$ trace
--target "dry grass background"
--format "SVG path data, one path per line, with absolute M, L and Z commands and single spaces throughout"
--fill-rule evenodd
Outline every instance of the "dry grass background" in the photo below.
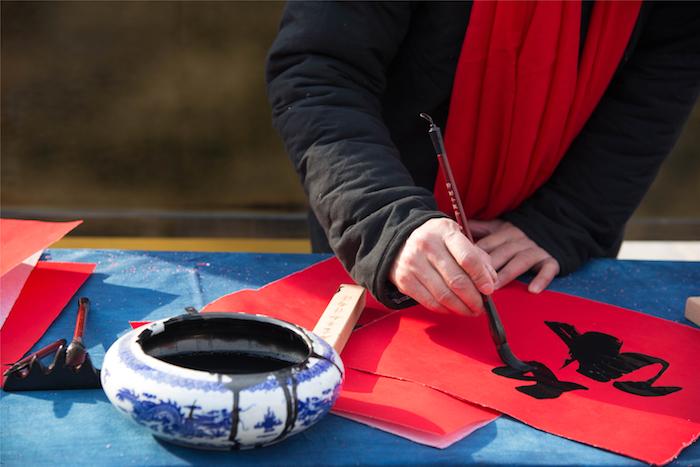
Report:
M 279 139 L 271 126 L 264 81 L 264 58 L 277 30 L 282 3 L 193 2 L 1 2 L 2 18 L 2 132 L 1 191 L 3 207 L 84 208 L 142 208 L 192 210 L 260 209 L 301 211 L 305 200 Z M 696 109 L 682 139 L 662 171 L 637 215 L 700 218 L 700 107 Z

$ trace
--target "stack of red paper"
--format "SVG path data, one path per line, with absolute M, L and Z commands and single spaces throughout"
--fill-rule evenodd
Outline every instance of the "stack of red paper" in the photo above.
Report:
M 0 219 L 0 293 L 2 297 L 0 315 L 0 359 L 3 369 L 20 359 L 39 339 L 75 293 L 94 270 L 95 264 L 38 261 L 43 249 L 61 238 L 83 221 L 58 223 L 8 219 Z M 0 384 L 5 381 L 2 377 Z

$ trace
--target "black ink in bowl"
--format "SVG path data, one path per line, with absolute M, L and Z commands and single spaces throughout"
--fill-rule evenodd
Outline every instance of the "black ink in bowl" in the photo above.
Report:
M 225 374 L 249 374 L 273 372 L 300 364 L 306 361 L 312 353 L 311 344 L 301 329 L 291 324 L 269 318 L 252 315 L 221 313 L 208 313 L 197 315 L 183 315 L 164 322 L 164 330 L 158 333 L 148 329 L 140 334 L 137 341 L 147 355 L 177 366 L 197 370 Z

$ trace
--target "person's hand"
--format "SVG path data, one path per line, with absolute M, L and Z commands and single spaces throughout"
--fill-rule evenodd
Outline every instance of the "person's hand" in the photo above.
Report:
M 535 277 L 528 286 L 528 290 L 533 293 L 539 293 L 547 287 L 560 270 L 559 263 L 543 249 L 530 239 L 519 229 L 510 223 L 498 220 L 491 221 L 470 221 L 469 225 L 472 232 L 479 239 L 476 244 L 490 255 L 492 265 L 498 272 L 497 289 L 504 286 L 522 274 L 530 270 L 537 272 Z
M 468 315 L 479 315 L 483 310 L 483 301 L 481 295 L 493 293 L 497 276 L 488 254 L 470 242 L 460 229 L 459 225 L 451 219 L 445 218 L 429 220 L 413 231 L 399 252 L 390 271 L 389 279 L 402 293 L 409 296 L 430 310 L 438 312 L 456 312 Z

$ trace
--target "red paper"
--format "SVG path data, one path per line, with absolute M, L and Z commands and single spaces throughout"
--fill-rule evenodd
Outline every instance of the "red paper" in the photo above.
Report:
M 481 424 L 466 425 L 458 430 L 445 434 L 435 434 L 431 432 L 426 432 L 396 424 L 372 417 L 334 410 L 333 413 L 344 418 L 402 437 L 417 443 L 440 449 L 444 449 L 459 441 L 472 433 L 476 430 L 491 422 L 492 418 Z
M 144 325 L 149 324 L 153 321 L 129 321 L 129 324 L 132 329 L 135 329 Z
M 224 296 L 205 306 L 201 311 L 206 312 L 230 312 L 237 311 L 263 314 L 268 316 L 293 322 L 308 329 L 313 329 L 328 303 L 341 284 L 355 284 L 337 259 L 331 258 L 315 264 L 298 272 L 268 284 L 257 290 L 244 290 Z M 368 294 L 365 308 L 357 324 L 363 325 L 392 312 Z
M 497 417 L 497 413 L 457 399 L 423 385 L 348 370 L 344 388 L 335 406 L 339 413 L 398 435 L 435 447 L 446 447 Z M 308 329 L 313 328 L 341 283 L 354 283 L 337 260 L 333 258 L 323 261 L 303 270 L 267 285 L 258 290 L 244 290 L 223 297 L 204 307 L 203 312 L 242 312 L 263 314 L 296 323 Z M 365 325 L 393 312 L 368 295 L 366 307 L 359 322 Z M 143 322 L 134 322 L 131 327 L 138 327 Z
M 64 236 L 83 221 L 61 222 L 50 222 L 10 219 L 0 219 L 0 246 L 2 250 L 0 257 L 0 277 L 36 252 L 44 249 Z
M 334 413 L 415 441 L 424 444 L 440 448 L 445 448 L 498 417 L 501 414 L 459 400 L 451 396 L 415 383 L 383 377 L 346 368 L 346 377 L 341 395 L 332 409 Z
M 700 434 L 700 382 L 697 359 L 700 354 L 700 331 L 692 328 L 614 306 L 553 292 L 531 295 L 523 284 L 516 283 L 496 293 L 495 299 L 507 330 L 511 347 L 521 359 L 540 361 L 554 371 L 559 380 L 583 385 L 589 389 L 566 392 L 556 399 L 535 399 L 515 389 L 520 386 L 531 386 L 533 382 L 506 378 L 492 373 L 493 368 L 502 366 L 490 337 L 485 317 L 472 318 L 432 313 L 419 306 L 384 318 L 355 332 L 343 352 L 343 359 L 347 367 L 426 384 L 447 393 L 508 414 L 542 430 L 656 464 L 668 463 Z M 569 323 L 581 333 L 595 331 L 615 336 L 623 341 L 621 352 L 635 352 L 662 358 L 671 365 L 653 386 L 680 386 L 680 391 L 657 397 L 643 397 L 626 393 L 613 386 L 613 381 L 598 382 L 577 372 L 578 361 L 562 368 L 570 353 L 563 341 L 544 321 Z M 654 364 L 619 377 L 615 381 L 642 381 L 658 373 L 660 365 Z
M 23 261 L 5 274 L 0 277 L 0 328 L 1 328 L 10 312 L 30 274 L 41 256 L 42 251 L 38 251 Z
M 13 307 L 11 312 L 0 332 L 0 361 L 4 369 L 6 364 L 11 364 L 20 359 L 41 337 L 68 302 L 94 270 L 96 264 L 78 263 L 44 262 L 39 261 L 33 270 Z

